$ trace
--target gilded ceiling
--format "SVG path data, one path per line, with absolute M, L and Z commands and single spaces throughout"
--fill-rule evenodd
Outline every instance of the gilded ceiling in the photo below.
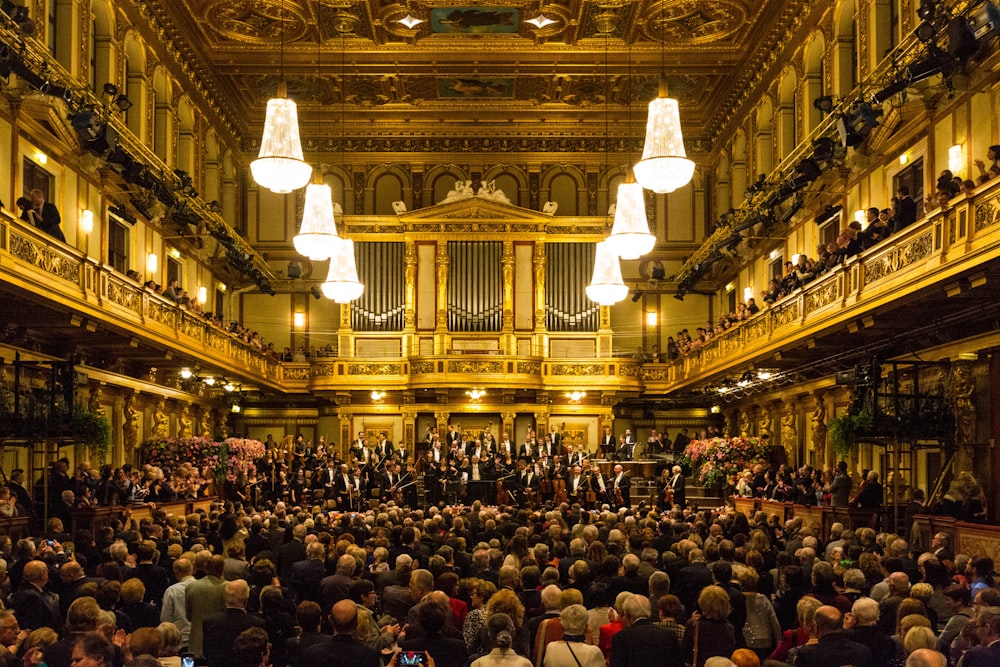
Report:
M 704 152 L 735 103 L 734 89 L 778 42 L 794 2 L 780 0 L 606 0 L 520 0 L 491 4 L 452 0 L 196 0 L 152 0 L 145 4 L 183 53 L 192 54 L 220 102 L 238 121 L 237 131 L 251 149 L 263 120 L 264 106 L 282 78 L 288 81 L 289 95 L 298 102 L 303 140 L 307 146 L 333 146 L 332 137 L 406 140 L 441 136 L 487 138 L 509 141 L 529 137 L 642 137 L 647 102 L 655 97 L 661 71 L 667 75 L 671 96 L 678 98 L 689 152 Z M 530 22 L 541 14 L 553 22 L 540 27 Z M 410 28 L 399 21 L 407 17 L 422 21 Z

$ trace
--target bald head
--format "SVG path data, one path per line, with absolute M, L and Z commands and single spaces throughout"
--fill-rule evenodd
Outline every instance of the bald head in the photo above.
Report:
M 947 660 L 943 654 L 935 650 L 927 648 L 921 648 L 912 652 L 908 657 L 905 663 L 905 667 L 947 667 Z
M 816 636 L 819 638 L 842 629 L 842 614 L 837 608 L 829 605 L 825 605 L 818 608 L 815 613 L 814 622 L 816 629 Z
M 48 569 L 45 563 L 41 561 L 35 560 L 26 564 L 23 571 L 23 578 L 30 583 L 40 586 L 44 586 L 48 581 Z
M 336 635 L 348 635 L 353 634 L 357 627 L 358 618 L 357 607 L 351 599 L 347 598 L 334 604 L 331 610 L 331 619 L 334 629 Z

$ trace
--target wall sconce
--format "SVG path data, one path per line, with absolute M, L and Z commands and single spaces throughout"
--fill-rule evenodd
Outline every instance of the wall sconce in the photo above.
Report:
M 791 260 L 793 265 L 798 265 L 798 261 L 800 257 L 801 256 L 797 253 L 793 254 Z
M 199 286 L 197 293 L 197 299 L 199 304 L 204 305 L 206 304 L 208 299 L 207 294 L 207 288 L 204 286 Z
M 728 292 L 732 291 L 734 288 L 734 284 L 732 283 L 727 283 L 725 286 L 725 291 Z
M 582 391 L 574 391 L 572 392 L 568 392 L 564 395 L 573 403 L 579 403 L 582 399 L 586 397 L 586 392 Z
M 771 251 L 769 256 L 771 260 L 774 260 L 781 256 L 781 251 L 777 249 L 775 249 Z
M 962 144 L 957 144 L 949 147 L 948 152 L 948 166 L 953 175 L 959 175 L 959 173 L 963 171 L 964 165 L 964 150 Z
M 222 292 L 226 292 L 227 288 L 226 284 L 220 283 L 219 283 L 217 287 L 218 290 Z
M 236 385 L 230 381 L 226 380 L 223 380 L 223 388 L 225 392 L 230 393 L 236 390 Z
M 94 218 L 93 211 L 89 209 L 85 209 L 81 211 L 80 222 L 80 229 L 86 234 L 92 233 L 94 224 Z
M 234 403 L 231 408 L 231 412 L 237 414 L 241 412 L 241 407 L 239 403 Z
M 744 287 L 743 294 L 744 302 L 748 302 L 754 295 L 752 287 L 748 286 Z
M 862 209 L 855 210 L 854 219 L 855 221 L 862 225 L 862 228 L 866 227 L 867 223 L 867 216 L 866 211 Z
M 46 154 L 40 151 L 35 151 L 34 156 L 34 160 L 40 165 L 46 165 L 48 159 Z
M 658 313 L 652 310 L 646 312 L 645 320 L 648 327 L 656 327 L 658 323 Z
M 486 391 L 482 389 L 472 389 L 467 391 L 466 390 L 466 395 L 470 397 L 472 401 L 478 401 L 486 395 Z
M 386 395 L 386 392 L 375 390 L 373 390 L 370 395 L 371 400 L 376 403 L 381 403 L 384 399 Z
M 209 376 L 202 379 L 202 382 L 206 385 L 210 387 L 214 386 L 216 384 L 216 380 L 213 376 Z
M 169 249 L 168 250 L 168 254 L 175 259 L 180 259 L 181 255 L 181 254 L 179 250 L 175 248 L 171 248 Z
M 193 371 L 189 368 L 182 368 L 180 371 L 180 377 L 184 380 L 189 380 L 193 375 Z
M 158 269 L 158 257 L 156 253 L 150 253 L 147 255 L 146 268 L 148 273 L 152 275 L 156 273 Z
M 901 153 L 898 158 L 898 162 L 900 166 L 904 166 L 908 163 L 909 159 L 909 157 L 907 153 Z
M 722 411 L 721 410 L 720 406 L 716 405 L 712 405 L 714 406 L 711 406 L 711 413 L 714 414 L 718 414 Z
M 299 329 L 303 329 L 305 325 L 305 312 L 298 311 L 293 314 L 293 324 L 294 328 Z

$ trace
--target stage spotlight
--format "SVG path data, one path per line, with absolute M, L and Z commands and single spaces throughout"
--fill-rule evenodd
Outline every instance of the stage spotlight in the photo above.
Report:
M 821 137 L 813 141 L 813 159 L 817 161 L 823 162 L 831 160 L 835 157 L 835 150 L 836 144 L 832 138 L 826 137 Z
M 288 278 L 293 280 L 301 278 L 302 272 L 300 264 L 296 261 L 293 260 L 288 263 L 286 274 Z
M 973 34 L 976 39 L 982 39 L 989 34 L 997 30 L 1000 25 L 1000 10 L 996 5 L 991 2 L 986 2 L 975 14 L 969 17 L 968 22 Z
M 936 12 L 936 8 L 938 3 L 937 0 L 920 0 L 919 6 L 917 12 L 919 18 L 924 21 L 930 21 L 934 19 Z
M 34 34 L 36 28 L 34 22 L 31 20 L 29 11 L 26 7 L 18 5 L 9 0 L 4 0 L 0 8 L 3 12 L 9 16 L 16 25 L 19 32 L 29 36 Z
M 927 43 L 932 42 L 935 40 L 937 32 L 933 24 L 928 21 L 922 21 L 914 31 L 915 36 L 922 42 Z
M 949 20 L 947 27 L 948 43 L 948 53 L 954 58 L 964 60 L 978 52 L 980 45 L 969 21 L 964 17 L 958 16 Z
M 122 112 L 128 111 L 134 104 L 128 99 L 126 95 L 122 94 L 118 95 L 114 102 L 115 106 Z
M 322 293 L 319 287 L 314 285 L 310 288 L 310 292 L 315 299 L 320 300 L 322 297 Z
M 645 293 L 641 290 L 636 290 L 633 295 L 631 301 L 634 303 L 638 302 L 642 297 Z
M 922 60 L 912 64 L 907 68 L 908 84 L 912 85 L 941 73 L 946 79 L 953 74 L 957 67 L 957 61 L 939 48 L 931 48 L 927 56 Z
M 222 208 L 220 204 L 217 200 L 213 200 L 208 204 L 208 208 L 210 212 L 217 213 L 222 213 Z
M 115 98 L 118 94 L 119 91 L 117 86 L 113 83 L 109 82 L 104 84 L 103 89 L 103 94 L 110 98 Z

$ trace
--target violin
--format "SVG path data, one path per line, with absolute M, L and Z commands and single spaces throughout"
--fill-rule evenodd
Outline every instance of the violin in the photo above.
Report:
M 504 487 L 502 479 L 499 479 L 496 484 L 497 488 L 496 499 L 496 505 L 499 506 L 506 504 L 507 500 L 507 492 Z
M 674 497 L 675 493 L 674 489 L 668 484 L 665 489 L 663 498 L 664 502 L 668 507 L 672 505 L 674 501 Z
M 560 477 L 556 477 L 552 482 L 553 498 L 553 502 L 557 504 L 568 502 L 568 497 L 566 485 L 566 481 Z

